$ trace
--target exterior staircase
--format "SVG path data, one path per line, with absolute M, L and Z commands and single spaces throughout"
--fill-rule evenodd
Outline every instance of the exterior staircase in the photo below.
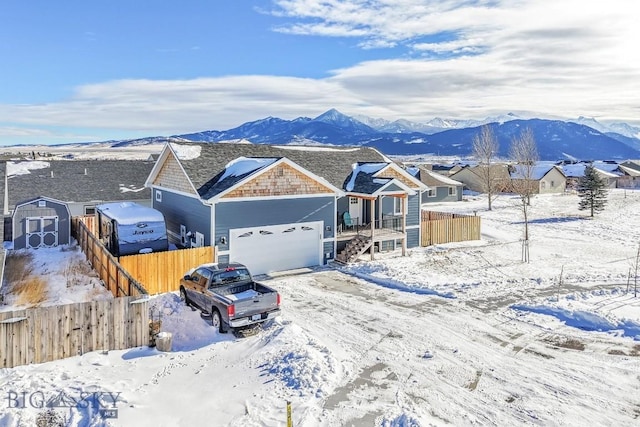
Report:
M 347 242 L 346 247 L 335 257 L 335 261 L 343 264 L 347 264 L 353 261 L 363 254 L 366 250 L 370 248 L 372 244 L 371 238 L 364 236 L 359 235 Z

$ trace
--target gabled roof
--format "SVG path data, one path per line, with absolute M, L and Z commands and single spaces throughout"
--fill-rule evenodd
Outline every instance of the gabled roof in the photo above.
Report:
M 584 171 L 588 164 L 584 163 L 579 163 L 575 164 L 568 164 L 562 166 L 563 173 L 569 178 L 579 178 L 584 176 Z M 594 167 L 595 171 L 601 176 L 608 178 L 614 178 L 619 176 L 618 174 L 604 170 L 603 170 L 598 167 Z
M 208 200 L 222 197 L 227 193 L 257 176 L 263 174 L 269 170 L 284 164 L 317 182 L 322 187 L 329 193 L 343 195 L 342 191 L 329 183 L 325 179 L 307 171 L 287 158 L 251 158 L 241 157 L 233 160 L 225 166 L 225 169 L 210 181 L 211 185 L 209 183 L 202 187 L 202 198 Z
M 68 211 L 68 207 L 67 204 L 63 201 L 62 201 L 48 197 L 42 196 L 38 196 L 25 200 L 21 201 L 16 204 L 15 208 L 33 203 L 33 202 L 42 200 L 46 200 L 55 204 L 64 205 L 67 209 Z
M 453 186 L 457 187 L 460 186 L 464 186 L 464 184 L 460 182 L 453 179 L 447 177 L 439 173 L 431 171 L 425 168 L 421 167 L 416 167 L 418 168 L 413 168 L 416 176 L 425 184 L 430 187 L 441 187 L 445 186 L 449 187 Z
M 541 164 L 537 164 L 532 166 L 531 170 L 527 170 L 526 166 L 520 164 L 516 164 L 511 166 L 510 171 L 510 175 L 512 179 L 523 179 L 526 177 L 536 181 L 538 181 L 545 177 L 551 170 L 555 169 L 563 175 L 565 175 L 562 169 L 555 165 Z
M 360 162 L 389 163 L 390 159 L 374 149 L 366 147 L 328 147 L 256 144 L 208 143 L 171 143 L 171 149 L 177 154 L 180 165 L 198 193 L 202 198 L 206 198 L 224 172 L 226 165 L 238 158 L 258 158 L 279 159 L 284 157 L 317 176 L 322 178 L 337 189 L 344 189 L 345 179 L 352 171 L 352 165 Z M 158 174 L 162 158 L 154 169 L 147 182 L 153 182 L 154 174 Z M 169 155 L 166 146 L 162 156 Z
M 477 165 L 473 166 L 469 165 L 465 165 L 458 171 L 452 174 L 451 176 L 454 180 L 456 176 L 464 176 L 465 173 L 471 173 L 477 177 L 482 178 L 483 169 L 486 170 L 486 165 Z M 507 164 L 493 164 L 490 166 L 491 172 L 495 179 L 502 179 L 506 180 L 510 179 L 508 168 Z
M 203 199 L 209 199 L 231 188 L 248 177 L 265 168 L 279 160 L 278 158 L 252 158 L 240 157 L 228 163 L 222 171 L 201 188 L 200 194 Z
M 640 175 L 640 169 L 636 169 L 631 167 L 623 166 L 625 165 L 619 165 L 619 170 L 625 175 L 633 177 L 639 177 Z
M 153 162 L 137 160 L 53 160 L 44 162 L 40 161 L 7 162 L 5 166 L 8 176 L 7 182 L 8 190 L 8 204 L 10 210 L 18 203 L 32 198 L 38 195 L 66 202 L 88 202 L 142 200 L 150 200 L 151 192 L 149 188 L 145 188 L 144 184 L 146 179 L 153 167 Z
M 636 160 L 629 160 L 622 163 L 621 162 L 621 166 L 623 166 L 627 168 L 630 168 L 635 170 L 640 171 L 640 161 Z

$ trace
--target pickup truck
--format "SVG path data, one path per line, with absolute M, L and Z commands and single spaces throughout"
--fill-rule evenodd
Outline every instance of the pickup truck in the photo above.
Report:
M 212 325 L 222 333 L 235 329 L 257 324 L 273 318 L 280 313 L 280 296 L 277 291 L 263 284 L 254 281 L 246 266 L 238 263 L 220 264 L 210 263 L 201 265 L 189 271 L 180 281 L 180 297 L 188 305 L 198 308 L 203 312 L 211 315 Z

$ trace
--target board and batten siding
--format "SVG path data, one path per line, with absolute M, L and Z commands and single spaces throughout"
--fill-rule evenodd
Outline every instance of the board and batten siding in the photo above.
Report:
M 416 247 L 420 246 L 420 230 L 421 229 L 417 228 L 406 229 L 407 241 L 407 247 L 410 248 Z
M 335 207 L 335 196 L 320 197 L 262 200 L 249 200 L 219 203 L 215 207 L 215 243 L 220 251 L 228 251 L 230 238 L 229 233 L 230 229 L 319 221 L 323 221 L 323 239 L 329 239 L 334 237 L 334 225 L 336 212 Z M 225 244 L 220 243 L 223 236 L 227 240 Z
M 153 200 L 153 208 L 159 210 L 164 215 L 170 242 L 176 244 L 180 244 L 180 225 L 186 225 L 187 231 L 203 233 L 205 241 L 204 246 L 214 246 L 210 235 L 211 225 L 211 214 L 210 207 L 206 205 L 199 199 L 180 194 L 172 193 L 171 191 L 154 189 Z M 155 196 L 158 191 L 162 192 L 161 201 Z
M 421 207 L 420 206 L 420 194 L 419 192 L 414 195 L 409 195 L 407 205 L 406 226 L 419 226 L 420 224 Z

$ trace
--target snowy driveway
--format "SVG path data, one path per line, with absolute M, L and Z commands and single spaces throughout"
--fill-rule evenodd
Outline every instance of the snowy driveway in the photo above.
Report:
M 318 401 L 299 416 L 300 425 L 420 425 L 424 423 L 466 425 L 479 423 L 495 425 L 538 424 L 605 425 L 611 423 L 611 413 L 602 411 L 603 405 L 622 415 L 618 425 L 629 424 L 640 412 L 637 399 L 629 395 L 629 387 L 640 368 L 638 358 L 615 358 L 606 353 L 615 345 L 607 336 L 596 337 L 562 324 L 547 326 L 528 322 L 509 309 L 509 302 L 495 303 L 492 310 L 478 309 L 475 300 L 467 301 L 388 289 L 339 272 L 330 270 L 307 275 L 271 281 L 283 294 L 285 303 L 283 317 L 296 326 L 326 357 L 307 360 L 313 367 L 305 387 L 291 387 L 286 397 L 296 402 L 315 397 Z

